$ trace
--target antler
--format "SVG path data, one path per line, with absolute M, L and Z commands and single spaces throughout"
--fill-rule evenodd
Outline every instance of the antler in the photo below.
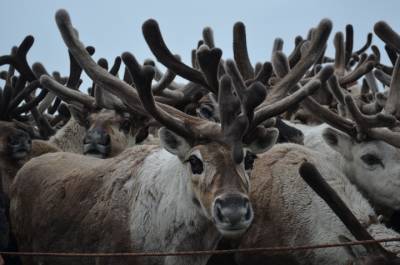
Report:
M 301 58 L 293 68 L 291 69 L 290 74 L 288 74 L 283 78 L 272 88 L 271 93 L 267 100 L 270 102 L 274 102 L 285 97 L 288 93 L 297 83 L 303 77 L 306 72 L 315 62 L 319 58 L 321 54 L 324 50 L 329 36 L 332 28 L 332 24 L 330 20 L 324 18 L 319 24 L 312 35 L 311 42 L 306 46 Z M 307 42 L 302 45 L 304 46 Z
M 245 26 L 242 22 L 238 22 L 234 24 L 233 33 L 233 48 L 234 58 L 240 72 L 245 80 L 250 79 L 254 77 L 254 70 L 249 58 L 247 47 Z

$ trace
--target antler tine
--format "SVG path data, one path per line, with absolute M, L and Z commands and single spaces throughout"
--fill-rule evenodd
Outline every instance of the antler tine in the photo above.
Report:
M 72 26 L 68 13 L 64 10 L 59 10 L 56 14 L 56 21 L 61 34 L 65 43 L 79 64 L 89 77 L 103 88 L 108 90 L 123 100 L 126 105 L 130 107 L 132 111 L 136 112 L 142 115 L 146 115 L 146 111 L 142 107 L 140 100 L 137 94 L 130 85 L 110 74 L 104 69 L 97 65 L 86 50 L 84 46 L 77 37 Z
M 264 65 L 260 62 L 257 62 L 255 65 L 255 74 L 256 76 L 260 73 L 261 69 L 263 66 Z
M 226 69 L 229 75 L 233 82 L 233 86 L 241 104 L 240 105 L 243 116 L 244 115 L 247 117 L 249 122 L 253 121 L 254 109 L 263 102 L 266 96 L 266 88 L 259 82 L 253 82 L 247 89 L 247 87 L 237 67 L 237 66 L 233 60 L 226 60 Z
M 255 129 L 256 126 L 265 120 L 272 117 L 280 114 L 284 112 L 291 106 L 297 104 L 315 92 L 321 85 L 324 82 L 331 76 L 333 72 L 333 68 L 330 66 L 326 66 L 320 71 L 315 79 L 311 80 L 305 85 L 289 96 L 286 97 L 269 105 L 263 106 L 255 112 L 253 121 L 249 130 L 250 132 Z
M 337 109 L 340 116 L 346 116 L 345 104 L 344 97 L 345 91 L 341 88 L 335 75 L 332 75 L 328 80 L 328 88 L 331 93 L 334 97 L 338 103 L 337 105 Z
M 271 102 L 276 101 L 286 96 L 293 86 L 302 78 L 305 73 L 314 63 L 319 57 L 321 53 L 324 49 L 332 28 L 332 22 L 327 19 L 323 19 L 319 24 L 315 31 L 311 40 L 310 47 L 306 51 L 300 60 L 283 79 L 281 79 L 277 85 L 272 88 L 272 96 L 267 99 Z
M 376 58 L 376 62 L 378 63 L 380 62 L 381 54 L 378 47 L 376 45 L 372 45 L 371 48 L 372 51 Z
M 222 50 L 218 48 L 214 48 L 210 49 L 207 45 L 202 45 L 197 49 L 196 55 L 197 61 L 202 72 L 209 86 L 206 87 L 213 93 L 218 96 L 218 89 L 219 85 L 218 78 L 218 70 L 219 64 L 221 60 L 222 54 Z
M 397 53 L 400 53 L 400 36 L 384 21 L 378 21 L 374 26 L 374 31 L 377 36 L 387 44 L 389 45 L 397 51 Z
M 202 33 L 203 37 L 204 44 L 208 46 L 210 49 L 215 48 L 215 45 L 213 31 L 211 27 L 207 27 L 205 28 L 204 28 Z
M 400 60 L 398 56 L 393 72 L 388 98 L 386 102 L 386 104 L 384 108 L 385 112 L 386 113 L 394 115 L 397 119 L 400 119 Z
M 78 88 L 80 77 L 82 73 L 82 69 L 70 51 L 68 52 L 70 63 L 70 72 L 66 86 L 72 89 L 78 89 Z M 89 54 L 91 56 L 93 55 L 95 51 L 94 47 L 90 46 L 89 46 L 85 48 L 87 49 L 86 50 Z
M 123 81 L 128 84 L 131 85 L 133 84 L 133 81 L 130 73 L 128 69 L 125 66 L 124 72 Z
M 262 83 L 264 85 L 266 85 L 273 72 L 273 68 L 271 63 L 269 62 L 265 62 L 262 66 L 260 70 L 254 79 L 254 81 L 258 81 Z M 246 84 L 247 86 L 247 81 Z
M 68 80 L 66 84 L 67 87 L 73 89 L 77 90 L 79 88 L 80 82 L 80 78 L 82 73 L 82 69 L 77 62 L 71 53 L 72 52 L 68 52 L 70 63 L 70 68 Z M 53 114 L 58 110 L 60 105 L 62 101 L 59 97 L 56 97 L 56 98 L 53 105 L 47 109 L 49 114 Z M 95 51 L 95 47 L 89 46 L 85 48 L 89 54 L 89 55 L 93 55 Z
M 175 58 L 166 45 L 163 39 L 157 21 L 150 19 L 143 23 L 142 28 L 143 35 L 149 47 L 154 55 L 156 56 L 157 60 L 177 74 L 190 81 L 200 84 L 205 87 L 209 87 L 208 83 L 204 78 L 201 72 L 184 64 Z
M 371 138 L 384 141 L 389 144 L 397 148 L 400 148 L 400 134 L 399 132 L 395 132 L 389 129 L 385 128 L 372 128 L 368 133 L 368 134 Z
M 365 74 L 365 79 L 369 87 L 374 95 L 379 92 L 378 84 L 377 83 L 374 75 L 372 71 L 370 71 Z
M 322 106 L 312 98 L 308 97 L 309 98 L 304 99 L 301 105 L 305 108 L 311 113 L 315 115 L 323 121 L 333 127 L 344 132 L 353 137 L 355 137 L 357 134 L 355 127 L 355 124 L 351 121 L 345 118 L 340 116 L 326 108 Z
M 0 116 L 3 117 L 7 117 L 8 115 L 8 108 L 12 94 L 12 89 L 11 84 L 7 84 L 6 82 L 2 95 L 2 100 L 0 106 L 0 111 L 1 109 Z
M 351 83 L 356 81 L 364 75 L 369 72 L 372 71 L 376 63 L 375 60 L 375 56 L 371 55 L 370 54 L 369 59 L 368 59 L 362 63 L 351 72 L 345 76 L 339 79 L 339 83 L 343 86 L 344 86 Z
M 237 65 L 240 72 L 245 80 L 249 79 L 254 78 L 254 70 L 249 58 L 247 47 L 245 26 L 242 22 L 238 22 L 234 24 L 233 33 L 233 47 L 234 59 Z
M 114 59 L 114 63 L 109 72 L 111 72 L 109 73 L 115 76 L 117 76 L 120 68 L 121 64 L 122 61 L 120 56 L 118 56 Z
M 282 51 L 277 51 L 272 55 L 272 59 L 271 61 L 275 75 L 280 78 L 282 78 L 286 76 L 289 73 L 290 69 L 288 58 L 286 56 Z
M 385 86 L 390 87 L 391 80 L 391 76 L 388 75 L 381 70 L 379 69 L 375 69 L 374 72 L 375 77 Z
M 166 70 L 166 71 L 159 81 L 159 82 L 152 86 L 152 88 L 153 94 L 157 95 L 162 93 L 173 81 L 175 79 L 176 75 L 174 72 L 169 69 Z
M 276 51 L 282 51 L 284 42 L 283 39 L 279 38 L 275 38 L 273 45 L 271 56 L 272 57 Z
M 374 115 L 366 115 L 361 112 L 358 108 L 351 95 L 345 95 L 345 101 L 347 108 L 357 125 L 358 134 L 358 138 L 361 140 L 365 136 L 367 135 L 370 128 L 383 127 L 392 127 L 396 124 L 396 118 L 390 115 L 386 115 L 381 113 Z
M 131 73 L 133 80 L 143 106 L 155 119 L 167 128 L 175 132 L 179 135 L 195 142 L 199 142 L 209 140 L 210 135 L 217 137 L 220 130 L 215 130 L 218 125 L 214 123 L 189 116 L 169 106 L 160 104 L 163 108 L 157 107 L 157 106 L 154 100 L 151 89 L 151 85 L 154 75 L 154 71 L 153 67 L 147 66 L 141 67 L 133 55 L 127 52 L 122 54 L 122 58 Z M 205 124 L 212 125 L 214 132 L 203 129 L 200 134 L 198 126 L 205 125 Z
M 6 64 L 10 64 L 14 66 L 27 81 L 32 81 L 36 79 L 36 78 L 29 65 L 26 57 L 28 52 L 32 46 L 34 42 L 34 37 L 30 35 L 26 36 L 28 37 L 25 37 L 14 54 L 2 56 L 0 58 L 0 66 Z
M 349 64 L 351 56 L 352 56 L 353 50 L 354 32 L 353 27 L 351 24 L 347 24 L 349 25 L 346 25 L 345 32 L 346 33 L 345 38 L 345 65 L 347 66 Z
M 61 98 L 66 101 L 74 101 L 79 103 L 90 109 L 94 108 L 95 104 L 95 99 L 92 97 L 88 95 L 78 91 L 69 88 L 59 83 L 51 77 L 47 75 L 42 75 L 40 78 L 40 82 L 42 86 L 51 91 Z
M 38 96 L 30 100 L 26 100 L 29 101 L 25 104 L 14 109 L 13 112 L 13 116 L 17 116 L 22 113 L 26 112 L 37 106 L 46 96 L 48 94 L 48 90 L 46 89 L 42 89 Z
M 355 54 L 359 55 L 365 52 L 370 46 L 372 42 L 373 35 L 372 33 L 368 33 L 367 38 L 367 40 L 365 44 L 358 50 L 354 52 Z
M 297 36 L 295 39 L 295 47 L 294 49 L 288 57 L 290 67 L 292 68 L 301 58 L 301 48 L 302 46 L 305 41 L 301 36 Z
M 220 80 L 220 88 L 218 98 L 218 103 L 220 114 L 221 126 L 225 141 L 232 147 L 232 158 L 236 163 L 240 163 L 243 159 L 243 154 L 242 141 L 243 137 L 247 130 L 249 125 L 249 121 L 243 113 L 239 115 L 239 101 L 237 97 L 233 94 L 231 78 L 225 73 Z
M 16 95 L 12 100 L 8 106 L 8 111 L 10 112 L 18 106 L 26 97 L 26 96 L 30 94 L 34 91 L 40 86 L 40 82 L 37 80 L 36 80 L 32 82 Z
M 336 192 L 325 180 L 318 171 L 314 165 L 308 162 L 303 162 L 299 169 L 299 173 L 302 178 L 327 204 L 332 210 L 340 219 L 357 240 L 375 240 L 369 233 L 361 224 L 339 196 Z M 365 245 L 365 249 L 372 254 L 376 254 L 391 258 L 395 256 L 395 255 L 387 251 L 378 243 L 371 244 Z
M 56 96 L 52 93 L 47 93 L 46 97 L 43 100 L 38 106 L 37 108 L 39 112 L 40 113 L 44 113 L 44 111 L 50 107 L 53 101 Z M 45 68 L 41 63 L 37 62 L 32 65 L 32 70 L 34 73 L 38 81 L 41 75 L 49 75 L 49 74 Z M 55 71 L 53 74 L 54 77 L 56 77 Z M 61 79 L 60 75 L 59 78 L 60 79 Z
M 335 53 L 335 63 L 334 61 L 335 69 L 335 74 L 340 77 L 344 76 L 345 71 L 346 61 L 346 55 L 344 39 L 342 32 L 337 32 L 335 35 L 334 40 L 334 44 L 336 52 Z
M 385 44 L 385 47 L 384 45 L 387 54 L 393 66 L 394 64 L 395 66 L 396 61 L 398 56 L 395 49 L 389 45 Z

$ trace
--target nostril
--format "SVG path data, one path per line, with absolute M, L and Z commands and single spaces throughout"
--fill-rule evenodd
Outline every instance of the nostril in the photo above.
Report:
M 107 134 L 105 136 L 105 140 L 104 144 L 107 145 L 109 145 L 111 141 L 111 137 Z
M 219 205 L 217 205 L 216 210 L 217 217 L 219 221 L 223 222 L 224 221 L 224 217 L 222 213 L 221 209 Z
M 246 209 L 245 220 L 247 221 L 251 219 L 252 217 L 252 210 L 249 204 L 247 202 L 246 206 L 247 210 Z

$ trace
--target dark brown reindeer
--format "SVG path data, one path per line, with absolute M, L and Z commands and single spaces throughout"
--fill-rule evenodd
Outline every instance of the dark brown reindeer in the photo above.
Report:
M 36 107 L 46 96 L 48 90 L 42 90 L 36 97 L 34 94 L 40 85 L 38 80 L 27 81 L 26 73 L 19 66 L 17 69 L 20 73 L 19 77 L 15 73 L 15 68 L 11 65 L 8 71 L 3 74 L 5 81 L 4 89 L 0 89 L 0 202 L 0 249 L 5 250 L 12 251 L 16 250 L 14 240 L 10 231 L 9 214 L 9 199 L 10 187 L 18 170 L 28 161 L 32 158 L 46 153 L 59 151 L 59 149 L 38 138 L 44 138 L 51 134 L 52 130 L 43 116 L 37 111 Z M 32 40 L 29 36 L 18 48 L 13 48 L 11 56 L 0 56 L 1 65 L 10 61 L 19 63 L 23 62 L 28 48 Z M 17 258 L 13 257 L 6 257 L 4 261 L 8 264 L 18 264 Z M 39 121 L 37 127 L 33 120 Z M 31 70 L 28 66 L 26 69 Z

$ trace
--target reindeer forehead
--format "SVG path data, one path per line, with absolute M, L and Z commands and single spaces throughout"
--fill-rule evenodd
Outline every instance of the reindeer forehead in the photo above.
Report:
M 92 122 L 101 123 L 109 122 L 118 121 L 121 119 L 121 115 L 116 112 L 117 111 L 111 110 L 106 110 L 104 109 L 99 112 L 91 114 L 91 119 L 94 121 Z
M 232 158 L 231 149 L 230 147 L 224 144 L 214 142 L 209 144 L 196 146 L 197 148 L 200 152 L 204 161 L 214 165 L 222 167 L 234 165 L 235 164 Z

